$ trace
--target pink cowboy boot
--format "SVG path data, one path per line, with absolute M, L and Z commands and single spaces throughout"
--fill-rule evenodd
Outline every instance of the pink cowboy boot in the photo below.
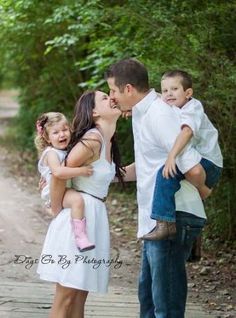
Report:
M 86 229 L 86 220 L 84 217 L 82 220 L 78 219 L 72 219 L 71 221 L 74 234 L 75 235 L 76 245 L 78 248 L 80 252 L 82 252 L 90 250 L 95 248 L 95 245 L 90 242 L 87 236 Z

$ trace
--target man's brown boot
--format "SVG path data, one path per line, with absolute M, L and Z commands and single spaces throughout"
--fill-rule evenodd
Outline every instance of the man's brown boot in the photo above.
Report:
M 172 237 L 176 234 L 176 223 L 174 222 L 161 221 L 157 221 L 157 224 L 155 229 L 151 232 L 147 234 L 142 237 L 143 240 L 163 240 L 168 239 Z

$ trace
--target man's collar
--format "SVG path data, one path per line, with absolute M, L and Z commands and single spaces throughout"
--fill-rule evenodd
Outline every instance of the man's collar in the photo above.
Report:
M 146 113 L 146 112 L 154 100 L 158 97 L 158 93 L 153 89 L 150 89 L 148 94 L 140 101 L 133 107 L 132 113 L 136 113 L 142 114 Z

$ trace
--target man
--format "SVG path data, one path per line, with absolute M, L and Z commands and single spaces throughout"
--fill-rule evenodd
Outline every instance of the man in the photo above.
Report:
M 134 140 L 135 160 L 135 169 L 137 181 L 138 221 L 138 238 L 154 230 L 156 222 L 150 218 L 152 203 L 152 198 L 157 171 L 164 165 L 168 154 L 180 130 L 180 120 L 178 113 L 171 107 L 163 102 L 158 94 L 153 89 L 149 89 L 147 69 L 138 61 L 134 59 L 124 59 L 110 66 L 105 75 L 110 91 L 110 95 L 124 112 L 132 111 L 132 120 Z M 200 233 L 206 218 L 203 205 L 198 192 L 188 181 L 182 181 L 181 188 L 176 195 L 176 221 L 177 233 L 174 239 L 170 239 L 158 241 L 149 241 L 145 240 L 143 244 L 142 259 L 138 293 L 140 305 L 140 318 L 184 318 L 187 293 L 187 283 L 185 263 L 190 253 L 193 242 Z M 183 172 L 200 161 L 198 153 L 189 146 L 178 159 L 177 164 Z M 129 175 L 129 180 L 133 179 Z

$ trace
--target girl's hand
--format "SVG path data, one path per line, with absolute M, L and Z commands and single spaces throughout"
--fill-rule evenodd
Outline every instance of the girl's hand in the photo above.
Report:
M 163 168 L 163 173 L 162 173 L 164 178 L 168 179 L 170 176 L 173 177 L 174 177 L 177 172 L 176 171 L 176 165 L 175 158 L 173 157 L 168 157 L 165 163 L 164 170 Z
M 81 174 L 79 175 L 87 177 L 92 175 L 93 173 L 93 167 L 90 165 L 86 166 L 84 166 L 80 167 L 81 171 Z

